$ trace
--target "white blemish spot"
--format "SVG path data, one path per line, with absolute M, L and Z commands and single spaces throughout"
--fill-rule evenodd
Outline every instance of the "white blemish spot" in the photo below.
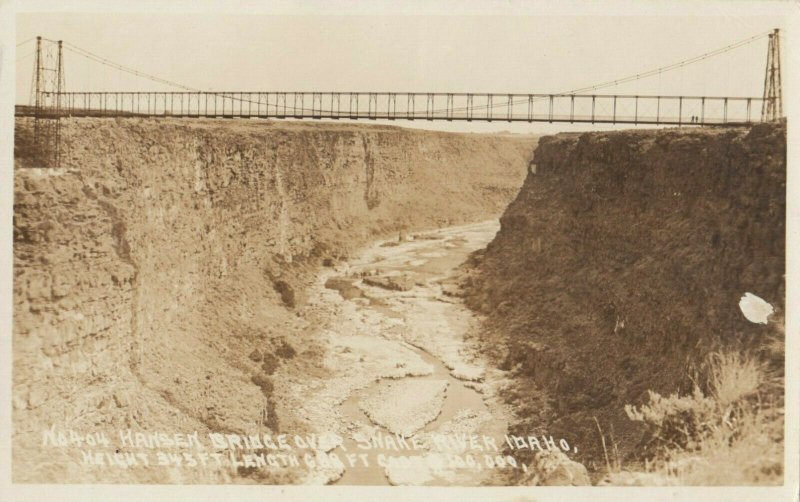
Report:
M 747 292 L 740 298 L 739 306 L 744 316 L 750 321 L 754 323 L 767 324 L 769 316 L 774 313 L 773 306 L 761 298 L 751 293 Z

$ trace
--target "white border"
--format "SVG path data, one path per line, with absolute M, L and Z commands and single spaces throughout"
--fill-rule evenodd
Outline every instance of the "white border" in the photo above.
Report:
M 657 500 L 800 500 L 798 480 L 800 453 L 798 410 L 800 367 L 798 363 L 798 312 L 791 307 L 799 304 L 800 269 L 796 260 L 800 239 L 800 182 L 797 166 L 800 161 L 800 143 L 794 125 L 800 105 L 795 90 L 800 88 L 800 78 L 794 70 L 800 62 L 796 33 L 800 33 L 800 4 L 795 2 L 751 1 L 670 1 L 534 1 L 447 0 L 365 1 L 341 0 L 334 2 L 321 0 L 256 2 L 251 0 L 174 0 L 110 1 L 96 0 L 31 0 L 23 2 L 0 1 L 0 163 L 0 325 L 0 500 L 212 500 L 227 499 L 260 501 L 270 497 L 291 500 L 323 499 L 332 501 L 362 499 L 395 500 L 422 499 L 470 501 L 475 500 L 546 500 L 585 499 L 598 502 L 626 498 Z M 785 105 L 789 121 L 787 190 L 786 407 L 785 486 L 773 488 L 744 487 L 724 488 L 622 488 L 600 487 L 571 488 L 527 487 L 483 488 L 343 487 L 204 485 L 179 486 L 161 485 L 11 485 L 10 417 L 11 359 L 13 168 L 13 96 L 15 85 L 15 13 L 40 11 L 151 12 L 245 12 L 249 14 L 298 15 L 451 15 L 456 12 L 460 15 L 605 15 L 720 16 L 722 23 L 727 15 L 785 14 L 789 18 L 783 68 Z

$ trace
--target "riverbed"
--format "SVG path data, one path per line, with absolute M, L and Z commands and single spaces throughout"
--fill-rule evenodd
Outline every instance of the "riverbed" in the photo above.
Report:
M 491 485 L 498 473 L 481 465 L 466 467 L 440 462 L 441 456 L 430 447 L 432 435 L 475 435 L 480 438 L 494 438 L 500 450 L 509 415 L 495 395 L 501 376 L 487 365 L 468 336 L 477 329 L 477 318 L 464 306 L 452 277 L 471 252 L 486 247 L 500 227 L 497 220 L 427 232 L 374 243 L 349 261 L 323 270 L 309 293 L 308 307 L 319 317 L 324 313 L 324 322 L 319 328 L 325 378 L 296 378 L 293 391 L 300 393 L 295 412 L 315 430 L 340 434 L 344 441 L 331 451 L 339 458 L 362 454 L 368 459 L 316 471 L 311 481 L 352 485 Z M 396 442 L 418 438 L 427 447 L 398 451 Z M 398 455 L 415 461 L 388 464 L 380 459 Z M 390 438 L 387 446 L 375 438 Z M 486 455 L 500 454 L 487 447 Z M 462 451 L 447 452 L 456 456 L 466 453 Z M 364 447 L 373 438 L 371 448 Z

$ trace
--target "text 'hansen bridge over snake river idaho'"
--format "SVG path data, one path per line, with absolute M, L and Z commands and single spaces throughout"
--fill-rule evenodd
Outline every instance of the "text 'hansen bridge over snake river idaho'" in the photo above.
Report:
M 357 92 L 326 91 L 314 92 L 280 91 L 203 91 L 157 77 L 126 67 L 68 43 L 36 36 L 34 70 L 30 104 L 16 106 L 16 115 L 35 118 L 35 142 L 48 157 L 47 163 L 59 163 L 59 119 L 66 117 L 171 117 L 194 118 L 334 119 L 457 121 L 490 121 L 601 124 L 723 126 L 750 124 L 754 122 L 776 120 L 783 115 L 780 61 L 780 35 L 777 29 L 692 58 L 645 72 L 579 89 L 551 94 L 539 93 Z M 763 93 L 760 97 L 607 94 L 596 93 L 601 89 L 646 78 L 708 59 L 765 38 L 769 39 Z M 65 88 L 63 49 L 100 64 L 181 90 L 170 92 L 132 91 L 84 92 L 67 92 Z

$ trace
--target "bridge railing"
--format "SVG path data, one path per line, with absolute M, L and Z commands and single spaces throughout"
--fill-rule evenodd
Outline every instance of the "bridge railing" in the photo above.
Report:
M 224 92 L 78 92 L 60 93 L 60 108 L 46 112 L 63 116 L 89 116 L 210 117 L 243 118 L 356 119 L 477 121 L 605 123 L 685 125 L 722 125 L 761 121 L 762 98 L 750 97 L 552 94 L 503 94 L 384 92 Z M 29 109 L 18 109 L 18 115 L 34 115 Z

